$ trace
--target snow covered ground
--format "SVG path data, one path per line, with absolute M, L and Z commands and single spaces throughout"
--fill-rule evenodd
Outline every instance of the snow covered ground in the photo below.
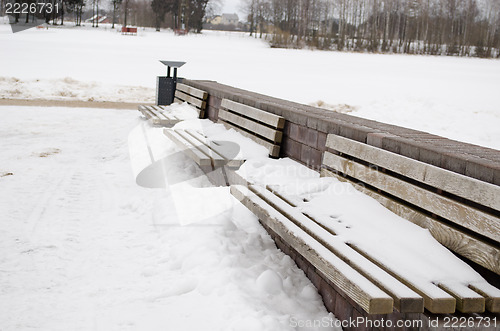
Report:
M 150 29 L 140 29 L 138 36 L 123 36 L 105 25 L 96 30 L 90 27 L 74 28 L 69 22 L 66 28 L 33 29 L 13 34 L 7 25 L 0 25 L 0 98 L 40 98 L 148 102 L 154 101 L 155 76 L 165 75 L 165 68 L 158 60 L 180 60 L 188 62 L 179 71 L 180 76 L 192 79 L 208 79 L 277 97 L 308 104 L 320 104 L 325 107 L 349 112 L 353 115 L 422 130 L 454 139 L 500 149 L 500 109 L 498 105 L 498 92 L 500 88 L 500 60 L 489 59 L 395 55 L 385 55 L 297 50 L 271 49 L 264 41 L 239 33 L 205 31 L 200 35 L 176 36 L 170 31 L 155 32 Z
M 168 164 L 169 180 L 178 184 L 176 190 L 143 188 L 136 184 L 129 158 L 128 136 L 138 124 L 139 112 L 130 110 L 20 107 L 2 106 L 0 113 L 0 269 L 0 330 L 273 330 L 294 330 L 292 321 L 334 321 L 334 317 L 327 313 L 315 289 L 289 258 L 276 249 L 272 241 L 251 214 L 231 197 L 227 188 L 213 188 L 197 167 L 167 140 L 162 141 L 164 153 L 175 155 Z M 155 76 L 166 73 L 159 59 L 188 61 L 179 74 L 192 79 L 207 79 L 303 103 L 314 103 L 360 116 L 428 131 L 459 140 L 500 148 L 500 117 L 498 104 L 500 61 L 490 60 L 339 53 L 299 50 L 270 49 L 263 41 L 241 34 L 215 32 L 177 37 L 167 31 L 159 33 L 141 29 L 138 36 L 123 36 L 110 29 L 64 28 L 34 29 L 12 34 L 8 25 L 0 25 L 0 98 L 150 102 L 154 100 Z M 258 180 L 270 181 L 280 166 L 256 162 L 245 166 Z M 476 275 L 462 265 L 449 262 L 456 274 L 477 281 Z M 317 174 L 295 164 L 293 171 L 303 172 L 305 180 L 319 186 Z M 354 222 L 357 218 L 344 210 L 344 224 L 360 229 Z M 203 199 L 217 202 L 196 206 Z M 318 201 L 332 197 L 315 195 Z M 423 276 L 440 278 L 441 274 Z
M 288 256 L 279 251 L 253 215 L 232 198 L 227 188 L 212 187 L 197 167 L 180 153 L 176 154 L 177 162 L 170 162 L 170 174 L 184 182 L 192 175 L 188 192 L 193 204 L 185 208 L 175 203 L 171 191 L 163 189 L 148 189 L 137 186 L 130 165 L 127 141 L 129 133 L 139 122 L 138 111 L 100 109 L 13 107 L 0 107 L 0 202 L 0 330 L 9 330 L 292 330 L 297 321 L 334 321 L 334 317 L 327 313 L 316 290 Z M 212 199 L 218 203 L 201 204 L 201 198 Z M 176 152 L 174 145 L 165 146 L 172 154 Z

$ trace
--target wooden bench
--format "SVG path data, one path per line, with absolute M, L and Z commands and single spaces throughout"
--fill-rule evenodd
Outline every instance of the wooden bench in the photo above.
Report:
M 181 83 L 177 83 L 174 97 L 174 101 L 178 103 L 186 102 L 197 109 L 200 118 L 204 118 L 208 94 L 207 92 Z M 156 106 L 140 105 L 138 109 L 153 125 L 166 126 L 171 126 L 183 120 L 177 116 L 168 113 L 168 106 Z
M 252 107 L 223 98 L 219 111 L 218 118 L 218 122 L 223 124 L 228 128 L 234 129 L 243 135 L 268 148 L 269 152 L 269 156 L 275 158 L 279 157 L 280 147 L 282 140 L 285 121 L 283 117 Z
M 330 176 L 353 183 L 357 189 L 374 198 L 387 208 L 402 217 L 428 230 L 442 244 L 456 253 L 500 275 L 500 187 L 362 143 L 336 135 L 330 134 L 327 139 L 321 172 L 321 176 Z M 500 291 L 492 286 L 477 287 L 473 284 L 469 284 L 465 291 L 449 284 L 435 284 L 450 296 L 442 296 L 439 303 L 411 284 L 407 284 L 425 299 L 425 308 L 435 313 L 452 312 L 454 305 L 459 312 L 481 312 L 485 310 L 500 313 Z M 383 269 L 398 278 L 398 270 L 388 270 L 385 265 L 378 264 Z
M 181 36 L 184 35 L 188 34 L 188 30 L 186 29 L 174 29 L 174 34 L 177 35 Z
M 348 297 L 369 314 L 392 314 L 394 309 L 401 313 L 423 313 L 424 309 L 435 314 L 449 314 L 459 311 L 463 313 L 481 313 L 486 310 L 497 314 L 500 310 L 500 291 L 486 282 L 467 284 L 457 284 L 443 280 L 438 285 L 409 276 L 400 270 L 395 270 L 394 266 L 383 262 L 374 257 L 369 250 L 363 249 L 352 243 L 347 243 L 325 226 L 329 220 L 323 220 L 305 213 L 296 205 L 297 197 L 287 195 L 287 192 L 272 186 L 260 186 L 247 183 L 243 185 L 232 185 L 230 189 L 231 194 L 256 215 L 262 224 L 278 237 L 277 241 L 284 242 L 292 251 L 295 261 L 303 259 L 311 265 L 313 270 L 329 283 L 339 289 L 342 295 Z
M 122 27 L 121 32 L 123 34 L 137 35 L 137 28 L 135 27 Z
M 269 151 L 269 157 L 278 157 L 283 133 L 284 123 L 284 118 L 271 113 L 226 99 L 222 99 L 219 115 L 218 122 L 224 124 L 227 128 L 231 128 L 243 135 L 266 147 Z M 225 167 L 233 170 L 239 167 L 246 160 L 235 158 L 239 148 L 238 146 L 231 146 L 230 142 L 226 142 L 222 146 L 220 142 L 211 141 L 201 133 L 192 130 L 172 129 L 165 129 L 164 134 L 173 141 L 189 156 L 208 174 L 220 168 L 224 179 L 222 182 L 219 177 L 209 178 L 218 185 L 227 185 L 230 181 L 227 177 Z
M 309 215 L 303 214 L 285 194 L 275 191 L 271 186 L 263 187 L 247 183 L 247 185 L 232 185 L 230 189 L 231 194 L 256 215 L 263 224 L 277 235 L 281 241 L 285 242 L 302 258 L 309 262 L 325 279 L 339 288 L 369 314 L 385 314 L 392 313 L 394 308 L 406 313 L 423 312 L 423 299 L 411 289 L 404 285 L 392 276 L 379 268 L 372 262 L 354 249 L 336 238 Z

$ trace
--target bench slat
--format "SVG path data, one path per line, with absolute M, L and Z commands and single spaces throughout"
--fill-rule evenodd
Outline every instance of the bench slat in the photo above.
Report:
M 354 301 L 370 314 L 385 314 L 392 313 L 393 309 L 393 299 L 324 247 L 306 233 L 269 205 L 254 193 L 242 186 L 236 186 L 232 185 L 230 190 L 232 195 L 255 214 L 271 229 L 294 249 L 306 259 L 322 274 L 330 281 L 342 290 Z
M 183 138 L 183 137 L 173 130 L 169 129 L 164 129 L 164 134 L 177 144 L 178 146 L 182 148 L 184 152 L 192 158 L 198 165 L 203 166 L 212 166 L 212 160 L 206 155 L 193 146 Z
M 199 133 L 194 130 L 186 130 L 186 132 L 201 143 L 206 145 L 208 147 L 213 150 L 218 154 L 222 156 L 226 161 L 226 165 L 232 167 L 237 167 L 241 166 L 244 162 L 244 160 L 240 159 L 234 159 L 235 155 L 229 155 L 228 151 L 212 142 L 209 146 L 207 143 L 206 138 Z
M 240 130 L 239 128 L 233 125 L 232 124 L 221 120 L 220 123 L 222 123 L 225 127 L 229 129 L 233 129 L 244 136 L 251 139 L 267 148 L 269 151 L 269 155 L 272 157 L 278 157 L 279 155 L 280 147 L 279 145 L 275 145 L 267 141 L 256 136 L 245 131 Z
M 198 110 L 203 109 L 206 107 L 206 101 L 195 98 L 181 91 L 176 91 L 175 94 L 175 98 L 184 102 L 184 101 L 193 106 L 197 108 Z
M 361 159 L 370 163 L 398 173 L 407 177 L 424 183 L 434 187 L 500 211 L 500 187 L 495 185 L 472 178 L 394 153 L 349 139 L 341 136 L 330 134 L 327 139 L 326 146 L 339 152 Z
M 476 292 L 462 284 L 456 284 L 452 283 L 442 282 L 438 286 L 451 295 L 456 299 L 456 309 L 463 313 L 483 313 L 485 310 L 485 297 Z
M 227 160 L 222 156 L 217 153 L 213 150 L 208 147 L 207 145 L 202 143 L 187 133 L 183 130 L 174 130 L 176 134 L 180 136 L 189 143 L 189 145 L 203 153 L 205 156 L 211 160 L 211 164 L 215 167 L 218 167 L 226 164 Z
M 496 313 L 500 313 L 500 290 L 491 285 L 487 283 L 477 283 L 469 284 L 469 287 L 478 293 L 486 297 L 486 309 L 491 312 Z
M 474 208 L 462 205 L 448 198 L 413 185 L 402 180 L 383 173 L 328 152 L 325 152 L 323 163 L 333 169 L 360 180 L 399 198 L 403 199 L 417 206 L 426 210 L 472 230 L 498 242 L 500 239 L 500 220 L 492 215 L 483 212 Z
M 206 100 L 208 95 L 208 93 L 207 92 L 181 83 L 177 83 L 176 86 L 176 90 L 182 91 L 186 94 L 191 95 L 199 99 Z
M 145 116 L 147 120 L 151 121 L 153 125 L 171 125 L 176 123 L 180 120 L 177 117 L 173 116 L 168 116 L 158 111 L 157 110 L 154 106 L 146 106 L 142 105 L 140 106 L 139 107 L 139 111 Z
M 271 141 L 275 143 L 281 143 L 282 137 L 282 132 L 262 125 L 253 121 L 249 120 L 245 118 L 234 114 L 220 108 L 218 117 L 226 122 L 227 122 L 259 135 L 261 137 Z
M 159 119 L 164 120 L 173 121 L 177 121 L 179 120 L 176 116 L 164 113 L 164 107 L 162 106 L 148 106 L 153 109 L 155 110 L 153 112 Z
M 254 107 L 249 106 L 226 99 L 222 99 L 221 106 L 233 112 L 235 112 L 241 115 L 252 118 L 256 120 L 278 129 L 283 129 L 285 121 L 283 117 L 261 110 Z
M 348 180 L 342 176 L 338 175 L 333 172 L 326 169 L 321 169 L 321 177 L 333 177 L 346 182 L 350 182 L 358 190 L 370 196 L 375 199 L 385 207 L 400 216 L 424 228 L 428 229 L 436 240 L 448 248 L 461 255 L 500 275 L 500 250 L 478 239 L 460 231 L 438 220 L 431 218 L 424 214 L 398 202 L 380 194 L 377 192 L 355 183 Z

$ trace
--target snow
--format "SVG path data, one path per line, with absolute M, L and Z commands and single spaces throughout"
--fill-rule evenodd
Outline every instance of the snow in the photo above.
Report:
M 155 189 L 138 187 L 130 167 L 127 142 L 129 132 L 139 124 L 139 112 L 131 110 L 17 107 L 4 106 L 0 108 L 0 187 L 0 211 L 3 216 L 0 225 L 0 323 L 2 330 L 201 330 L 295 330 L 291 322 L 306 321 L 335 320 L 324 308 L 321 299 L 310 282 L 290 258 L 277 249 L 272 240 L 253 215 L 230 195 L 228 188 L 211 186 L 189 159 L 177 152 L 178 162 L 170 162 L 170 179 L 181 176 L 172 187 Z M 176 153 L 176 146 L 164 145 L 167 154 Z M 303 330 L 318 330 L 313 326 Z
M 39 98 L 148 102 L 153 101 L 156 76 L 165 74 L 165 67 L 157 60 L 180 60 L 188 62 L 179 70 L 179 75 L 191 79 L 214 80 L 221 83 L 301 103 L 321 105 L 352 115 L 417 129 L 454 139 L 493 148 L 500 149 L 500 116 L 497 93 L 500 88 L 500 61 L 491 59 L 351 53 L 306 50 L 272 49 L 265 42 L 242 33 L 206 31 L 199 35 L 176 36 L 170 31 L 155 32 L 151 29 L 139 29 L 138 36 L 124 36 L 108 28 L 72 27 L 72 22 L 65 28 L 33 29 L 13 34 L 7 25 L 0 25 L 0 43 L 7 46 L 0 51 L 0 98 Z M 14 78 L 20 82 L 11 83 Z
M 254 216 L 230 195 L 228 187 L 213 187 L 198 167 L 156 128 L 145 127 L 134 110 L 1 106 L 0 111 L 0 237 L 0 329 L 5 330 L 166 330 L 294 330 L 297 321 L 319 321 L 335 318 L 327 312 L 316 290 L 289 257 L 280 252 Z M 237 33 L 208 32 L 176 38 L 170 30 L 159 33 L 140 28 L 138 36 L 123 36 L 110 28 L 53 28 L 12 33 L 6 24 L 0 26 L 0 73 L 0 98 L 101 101 L 153 102 L 155 78 L 166 70 L 157 60 L 187 60 L 179 75 L 194 79 L 207 79 L 302 103 L 314 103 L 354 115 L 423 130 L 464 141 L 500 149 L 499 111 L 497 106 L 500 66 L 497 60 L 361 54 L 271 49 L 263 41 Z M 348 185 L 324 177 L 288 159 L 268 160 L 266 150 L 207 120 L 186 120 L 175 128 L 198 130 L 218 141 L 237 141 L 247 161 L 240 172 L 251 181 L 273 185 L 296 201 L 300 210 L 331 221 L 325 223 L 343 240 L 372 250 L 374 255 L 403 270 L 416 281 L 428 284 L 446 279 L 458 284 L 474 283 L 487 288 L 482 278 L 433 240 L 428 232 L 392 214 Z M 405 264 L 404 254 L 415 254 L 415 265 Z M 133 139 L 141 134 L 149 139 L 149 146 Z M 158 175 L 164 182 L 157 186 Z

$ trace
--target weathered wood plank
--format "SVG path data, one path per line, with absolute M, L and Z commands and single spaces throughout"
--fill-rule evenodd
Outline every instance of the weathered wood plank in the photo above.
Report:
M 436 287 L 429 288 L 431 287 L 422 286 L 414 279 L 410 280 L 407 275 L 402 275 L 400 271 L 392 266 L 387 265 L 380 262 L 376 259 L 367 251 L 357 246 L 353 245 L 351 247 L 381 268 L 392 275 L 397 279 L 405 284 L 424 298 L 424 305 L 426 309 L 433 313 L 440 314 L 454 313 L 456 308 L 456 299 L 446 292 Z
M 164 129 L 164 134 L 169 138 L 189 156 L 200 166 L 212 166 L 212 161 L 208 155 L 206 155 L 200 151 L 194 146 L 192 145 L 176 132 L 171 129 Z
M 321 274 L 338 287 L 369 314 L 385 314 L 393 312 L 393 299 L 324 247 L 298 227 L 256 195 L 244 187 L 240 186 L 231 186 L 231 194 L 236 197 L 239 201 L 254 213 L 264 223 L 270 228 L 288 244 L 313 265 Z M 356 278 L 356 282 L 351 280 Z
M 193 137 L 183 130 L 174 130 L 176 134 L 182 137 L 185 141 L 189 143 L 189 145 L 198 150 L 211 160 L 212 167 L 219 167 L 224 165 L 228 162 L 224 157 L 220 155 L 206 145 L 202 143 Z
M 247 132 L 241 130 L 237 127 L 229 123 L 222 120 L 218 121 L 223 124 L 226 128 L 231 129 L 233 129 L 238 132 L 244 136 L 249 138 L 262 145 L 268 149 L 269 151 L 269 155 L 272 157 L 277 157 L 279 156 L 280 146 L 271 143 L 254 135 Z
M 236 158 L 235 152 L 229 151 L 222 146 L 220 146 L 215 142 L 211 141 L 207 141 L 207 138 L 203 136 L 199 133 L 194 130 L 188 129 L 186 132 L 201 143 L 213 150 L 218 154 L 222 156 L 226 161 L 226 165 L 232 167 L 238 167 L 243 164 L 245 160 Z
M 487 283 L 483 282 L 481 283 L 477 283 L 469 284 L 469 288 L 470 288 L 480 294 L 486 298 L 486 309 L 491 312 L 496 313 L 500 313 L 500 290 Z
M 290 204 L 284 194 L 270 191 L 258 186 L 248 185 L 252 191 L 309 235 L 311 236 L 338 257 L 366 278 L 390 295 L 394 301 L 394 307 L 401 312 L 424 312 L 424 303 L 423 298 L 405 285 L 383 270 L 354 250 L 343 241 L 322 226 L 320 222 L 311 217 L 306 216 Z M 442 291 L 436 288 L 435 294 L 438 295 Z
M 151 112 L 150 112 L 146 106 L 140 105 L 138 108 L 138 109 L 148 120 L 153 116 Z
M 180 83 L 176 83 L 176 90 L 182 91 L 183 92 L 189 95 L 191 95 L 199 99 L 206 100 L 208 95 L 209 94 L 205 91 Z
M 388 175 L 366 166 L 325 151 L 323 163 L 329 167 L 366 183 L 417 206 L 467 228 L 473 231 L 498 242 L 500 241 L 500 220 L 499 218 L 474 208 L 459 203 L 444 196 L 434 193 L 413 185 L 400 179 Z
M 465 257 L 500 275 L 500 250 L 476 238 L 462 232 L 438 220 L 431 218 L 424 214 L 374 191 L 350 181 L 345 178 L 326 169 L 321 169 L 321 176 L 335 177 L 340 180 L 349 182 L 358 190 L 370 196 L 375 199 L 385 207 L 400 216 L 424 228 L 428 229 L 435 239 L 446 247 L 460 255 Z
M 247 117 L 249 117 L 273 127 L 279 129 L 283 129 L 284 127 L 285 119 L 282 117 L 259 109 L 239 103 L 226 99 L 222 99 L 221 107 L 225 108 L 231 111 Z
M 451 295 L 456 299 L 456 309 L 461 312 L 466 313 L 481 313 L 485 311 L 485 297 L 470 289 L 461 284 L 449 283 L 445 281 L 440 283 L 439 282 L 439 287 Z
M 234 114 L 227 111 L 221 108 L 218 115 L 220 119 L 224 120 L 224 121 L 245 129 L 251 132 L 256 134 L 261 137 L 271 141 L 275 143 L 281 143 L 282 137 L 282 132 L 265 126 L 259 123 Z
M 195 98 L 181 91 L 176 91 L 175 94 L 175 98 L 184 101 L 193 106 L 197 108 L 198 110 L 203 109 L 206 107 L 206 101 Z
M 146 118 L 149 121 L 154 125 L 158 125 L 165 126 L 172 125 L 180 121 L 177 117 L 164 114 L 160 111 L 158 111 L 159 107 L 157 106 L 144 106 L 142 105 L 138 107 L 138 109 Z
M 337 151 L 357 158 L 392 171 L 407 177 L 480 204 L 494 209 L 500 211 L 500 186 L 495 185 L 472 178 L 394 153 L 349 139 L 336 135 L 330 134 L 327 138 L 326 146 Z

